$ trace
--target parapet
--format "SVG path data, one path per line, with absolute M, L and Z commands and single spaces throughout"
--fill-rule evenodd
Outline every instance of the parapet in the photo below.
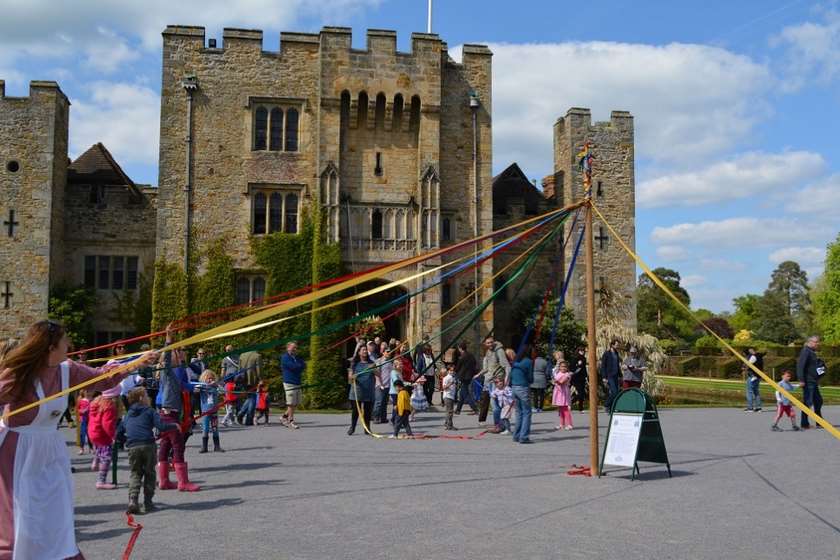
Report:
M 396 31 L 391 30 L 369 29 L 368 28 L 366 38 L 367 51 L 371 53 L 379 53 L 392 55 L 396 53 L 397 36 Z
M 593 123 L 590 108 L 573 107 L 569 109 L 564 117 L 558 118 L 554 125 L 555 136 L 561 134 L 567 131 L 594 128 L 603 128 L 610 127 L 632 133 L 633 125 L 633 116 L 629 111 L 617 110 L 610 111 L 610 121 L 601 121 Z
M 5 91 L 5 81 L 0 79 L 0 99 L 6 100 L 25 101 L 30 101 L 34 99 L 38 93 L 45 92 L 52 92 L 69 107 L 70 103 L 68 99 L 61 89 L 58 83 L 54 81 L 34 80 L 30 81 L 29 86 L 29 95 L 26 97 L 6 96 Z

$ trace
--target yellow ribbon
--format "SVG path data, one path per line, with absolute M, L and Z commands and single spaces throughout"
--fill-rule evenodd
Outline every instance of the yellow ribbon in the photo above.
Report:
M 832 425 L 807 407 L 795 397 L 738 352 L 724 339 L 711 329 L 690 310 L 668 287 L 625 242 L 594 204 L 590 200 L 589 205 L 595 212 L 624 249 L 636 262 L 643 271 L 650 277 L 652 281 L 674 300 L 688 315 L 704 329 L 713 336 L 729 351 L 776 390 L 787 398 L 798 408 L 840 441 L 840 432 Z

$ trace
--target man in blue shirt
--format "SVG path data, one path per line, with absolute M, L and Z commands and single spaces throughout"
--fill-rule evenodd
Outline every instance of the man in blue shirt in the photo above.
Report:
M 283 378 L 287 410 L 280 422 L 287 426 L 296 429 L 300 427 L 294 422 L 294 410 L 301 403 L 302 397 L 302 375 L 305 368 L 305 362 L 301 358 L 297 356 L 297 342 L 289 342 L 286 347 L 286 352 L 282 356 L 280 362 Z
M 512 390 L 517 411 L 517 421 L 513 436 L 513 441 L 523 444 L 532 443 L 529 438 L 531 421 L 531 407 L 530 386 L 534 381 L 533 362 L 528 356 L 530 349 L 526 348 L 522 358 L 516 362 L 511 359 L 515 357 L 512 351 L 509 360 L 513 361 L 508 378 Z

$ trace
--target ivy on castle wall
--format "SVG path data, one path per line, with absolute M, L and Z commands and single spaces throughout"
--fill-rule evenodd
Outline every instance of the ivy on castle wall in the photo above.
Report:
M 196 313 L 206 312 L 233 305 L 235 301 L 235 272 L 232 259 L 227 251 L 227 244 L 225 240 L 221 239 L 211 244 L 207 251 L 205 256 L 207 263 L 204 274 L 196 280 L 195 285 L 193 304 L 191 312 Z
M 155 263 L 155 276 L 153 285 L 152 306 L 152 327 L 155 331 L 163 329 L 167 324 L 188 315 L 188 305 L 186 275 L 181 267 L 177 264 L 160 260 Z

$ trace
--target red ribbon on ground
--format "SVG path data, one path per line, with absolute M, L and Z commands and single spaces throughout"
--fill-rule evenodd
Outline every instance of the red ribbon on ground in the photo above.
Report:
M 591 477 L 592 475 L 591 468 L 588 466 L 580 466 L 573 464 L 571 469 L 567 471 L 566 475 L 573 476 L 586 476 Z
M 131 514 L 126 513 L 127 526 L 133 530 L 122 556 L 122 560 L 129 560 L 134 547 L 139 535 L 144 526 L 136 522 Z

